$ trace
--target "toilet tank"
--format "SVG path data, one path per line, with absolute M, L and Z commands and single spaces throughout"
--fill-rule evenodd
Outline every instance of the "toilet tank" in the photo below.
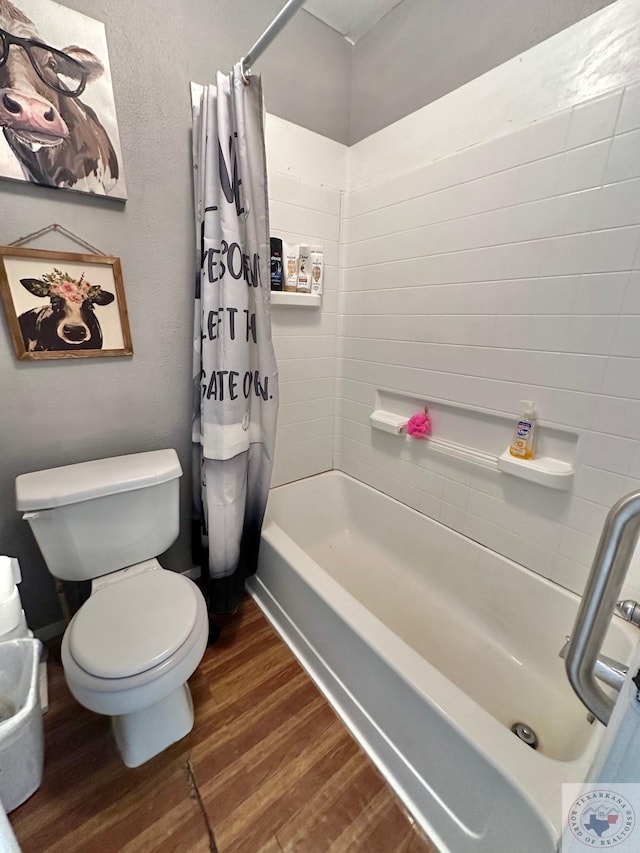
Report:
M 62 580 L 78 581 L 91 579 L 129 566 L 159 555 L 176 540 L 179 529 L 179 481 L 182 471 L 177 455 L 172 448 L 97 460 L 19 475 L 16 480 L 17 507 L 30 525 L 50 572 Z

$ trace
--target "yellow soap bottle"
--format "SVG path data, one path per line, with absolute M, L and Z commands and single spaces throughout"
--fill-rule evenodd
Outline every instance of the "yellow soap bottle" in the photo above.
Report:
M 530 401 L 522 401 L 523 413 L 519 419 L 515 428 L 513 438 L 510 447 L 510 454 L 515 457 L 522 459 L 532 459 L 535 454 L 535 446 L 536 416 L 534 403 Z

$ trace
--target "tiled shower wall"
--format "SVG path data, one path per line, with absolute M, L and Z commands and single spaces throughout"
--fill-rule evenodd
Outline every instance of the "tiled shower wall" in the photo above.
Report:
M 272 322 L 274 345 L 279 366 L 280 402 L 275 458 L 272 484 L 277 485 L 332 469 L 335 400 L 338 266 L 341 200 L 346 172 L 346 147 L 270 115 L 267 124 L 267 141 L 269 168 L 270 231 L 287 242 L 321 245 L 324 251 L 324 291 L 321 309 L 286 305 L 272 305 Z
M 640 91 L 637 85 L 591 101 L 514 132 L 348 194 L 343 222 L 342 279 L 339 303 L 337 405 L 334 465 L 462 533 L 568 587 L 581 592 L 607 509 L 617 498 L 640 485 Z M 371 429 L 369 422 L 377 387 L 491 410 L 517 417 L 522 399 L 535 400 L 542 421 L 579 432 L 577 475 L 572 493 L 556 492 L 434 453 L 427 448 Z M 636 567 L 629 577 L 631 592 L 640 593 L 640 572 Z M 389 173 L 381 155 L 379 174 Z

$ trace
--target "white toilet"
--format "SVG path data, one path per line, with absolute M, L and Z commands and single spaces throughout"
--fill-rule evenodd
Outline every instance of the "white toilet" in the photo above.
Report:
M 208 639 L 208 618 L 205 602 L 197 586 L 185 576 L 163 569 L 154 556 L 165 551 L 177 538 L 179 527 L 179 503 L 178 484 L 182 471 L 175 451 L 168 449 L 98 460 L 20 475 L 16 481 L 17 506 L 31 527 L 51 574 L 60 579 L 70 581 L 92 580 L 91 595 L 72 619 L 62 639 L 62 660 L 66 679 L 73 696 L 88 709 L 111 716 L 114 736 L 124 762 L 129 767 L 139 766 L 187 734 L 193 726 L 193 706 L 187 681 L 202 659 Z

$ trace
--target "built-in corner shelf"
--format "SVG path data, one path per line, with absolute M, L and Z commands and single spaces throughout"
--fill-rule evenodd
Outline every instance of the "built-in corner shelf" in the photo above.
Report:
M 538 444 L 541 453 L 532 460 L 522 460 L 512 456 L 507 448 L 499 453 L 511 436 L 515 419 L 500 413 L 438 400 L 427 401 L 435 434 L 419 440 L 406 436 L 406 426 L 410 416 L 424 409 L 425 401 L 378 389 L 376 396 L 376 408 L 370 415 L 371 426 L 378 430 L 403 437 L 416 445 L 424 444 L 425 450 L 434 451 L 519 478 L 554 490 L 565 491 L 571 488 L 575 473 L 573 462 L 578 440 L 577 433 L 543 423 L 538 423 Z
M 299 293 L 294 292 L 276 291 L 271 290 L 271 305 L 278 305 L 302 306 L 312 308 L 319 308 L 321 305 L 321 295 L 317 294 Z

